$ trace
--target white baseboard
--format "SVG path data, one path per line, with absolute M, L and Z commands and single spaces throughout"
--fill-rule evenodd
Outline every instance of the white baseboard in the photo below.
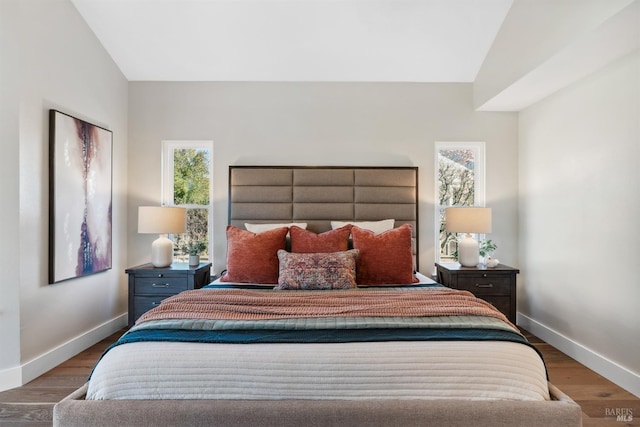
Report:
M 0 391 L 22 386 L 83 351 L 105 338 L 123 328 L 127 325 L 128 317 L 125 313 L 100 325 L 70 340 L 47 352 L 25 363 L 18 367 L 0 372 Z
M 8 390 L 20 386 L 22 383 L 22 373 L 20 367 L 13 367 L 15 368 L 6 369 L 0 372 L 0 391 Z
M 518 312 L 517 315 L 517 325 L 530 332 L 536 336 L 569 356 L 599 374 L 638 397 L 640 397 L 640 375 L 631 371 L 599 354 L 577 342 L 546 326 Z

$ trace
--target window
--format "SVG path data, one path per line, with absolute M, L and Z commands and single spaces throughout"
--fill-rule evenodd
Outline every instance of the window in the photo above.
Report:
M 436 244 L 436 261 L 451 262 L 455 260 L 455 253 L 457 249 L 457 235 L 445 232 L 445 208 L 452 206 L 484 206 L 485 199 L 484 176 L 484 154 L 485 148 L 483 142 L 437 142 L 435 155 L 436 163 L 436 210 L 435 214 L 436 222 L 435 226 Z
M 203 261 L 213 260 L 212 247 L 213 212 L 212 207 L 213 143 L 209 141 L 163 141 L 162 178 L 162 201 L 165 206 L 179 206 L 187 208 L 187 229 L 185 233 L 173 236 L 175 257 L 176 261 L 187 261 L 190 253 L 200 255 Z

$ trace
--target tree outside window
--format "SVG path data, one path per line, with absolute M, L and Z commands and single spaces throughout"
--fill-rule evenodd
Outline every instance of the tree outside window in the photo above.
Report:
M 457 248 L 457 237 L 455 233 L 448 233 L 445 229 L 445 208 L 453 206 L 471 206 L 478 205 L 484 201 L 484 143 L 436 143 L 437 179 L 437 192 L 438 202 L 436 216 L 436 230 L 438 251 L 437 256 L 437 261 L 446 262 L 454 261 Z
M 175 252 L 175 259 L 179 261 L 187 261 L 189 254 L 199 255 L 204 262 L 213 258 L 210 252 L 212 239 L 210 238 L 212 226 L 211 222 L 212 166 L 212 142 L 186 141 L 182 142 L 166 141 L 163 144 L 164 165 L 163 176 L 164 183 L 163 188 L 164 202 L 168 205 L 181 206 L 187 208 L 187 225 L 185 233 L 173 236 Z

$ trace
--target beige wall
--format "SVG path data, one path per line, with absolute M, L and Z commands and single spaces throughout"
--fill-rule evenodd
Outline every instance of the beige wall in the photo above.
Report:
M 520 154 L 520 257 L 523 275 L 519 292 L 519 322 L 570 355 L 640 396 L 640 305 L 640 288 L 635 267 L 640 256 L 640 167 L 640 53 L 635 52 L 521 112 L 519 128 Z
M 227 177 L 229 165 L 249 164 L 270 165 L 402 165 L 419 167 L 421 270 L 430 274 L 434 258 L 434 141 L 485 141 L 487 153 L 487 205 L 494 207 L 494 231 L 490 237 L 499 244 L 498 257 L 505 262 L 517 265 L 517 113 L 480 113 L 472 111 L 472 86 L 468 84 L 304 83 L 171 83 L 131 82 L 129 96 L 129 262 L 133 264 L 148 261 L 150 245 L 154 237 L 136 234 L 137 206 L 160 201 L 160 161 L 162 140 L 214 140 L 214 211 L 215 272 L 223 270 L 225 261 L 225 227 L 227 223 Z
M 10 84 L 14 91 L 9 98 L 2 97 L 3 112 L 8 110 L 10 122 L 2 127 L 3 169 L 11 178 L 1 186 L 3 198 L 2 222 L 10 231 L 3 234 L 0 253 L 10 255 L 1 259 L 4 278 L 0 283 L 3 306 L 7 294 L 9 307 L 0 309 L 0 345 L 3 355 L 0 359 L 0 389 L 19 385 L 34 378 L 124 325 L 127 293 L 124 271 L 126 259 L 127 103 L 127 81 L 68 0 L 2 1 L 2 84 L 4 89 L 6 75 L 12 77 Z M 49 157 L 48 112 L 51 107 L 110 129 L 113 133 L 113 269 L 106 272 L 53 285 L 48 284 L 48 161 Z M 5 61 L 5 40 L 13 41 L 11 61 Z

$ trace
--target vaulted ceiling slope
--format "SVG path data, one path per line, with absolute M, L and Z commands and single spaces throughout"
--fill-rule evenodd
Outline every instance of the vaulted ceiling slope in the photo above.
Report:
M 476 75 L 511 5 L 512 0 L 154 0 L 71 0 L 129 81 L 313 81 L 370 82 L 472 82 Z
M 476 109 L 488 111 L 518 111 L 586 76 L 622 57 L 640 51 L 640 0 L 515 0 L 474 82 L 474 102 Z
M 129 81 L 308 82 L 474 82 L 474 107 L 488 111 L 518 111 L 618 58 L 640 49 L 640 0 L 71 0 Z

